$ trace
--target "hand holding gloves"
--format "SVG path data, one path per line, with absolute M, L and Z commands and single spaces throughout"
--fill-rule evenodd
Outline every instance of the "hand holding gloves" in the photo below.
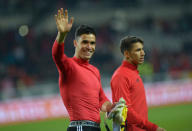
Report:
M 128 109 L 126 105 L 126 101 L 122 98 L 120 98 L 118 103 L 116 104 L 114 108 L 112 108 L 112 109 L 109 113 L 107 117 L 109 118 L 107 119 L 113 119 L 114 122 L 120 125 L 122 125 L 123 123 L 123 126 L 127 117 L 127 113 Z

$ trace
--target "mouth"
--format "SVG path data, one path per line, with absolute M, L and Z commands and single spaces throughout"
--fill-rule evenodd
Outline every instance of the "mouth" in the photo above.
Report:
M 144 58 L 140 58 L 141 61 L 144 61 Z
M 85 56 L 89 56 L 93 54 L 93 51 L 86 51 L 84 52 Z

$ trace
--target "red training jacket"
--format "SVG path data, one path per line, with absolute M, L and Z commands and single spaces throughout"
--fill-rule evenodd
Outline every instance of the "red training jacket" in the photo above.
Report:
M 111 84 L 112 96 L 113 102 L 118 102 L 121 97 L 123 97 L 125 99 L 128 106 L 127 120 L 128 130 L 126 131 L 156 131 L 157 127 L 158 126 L 148 121 L 148 111 L 146 101 L 146 97 L 144 87 L 142 80 L 139 75 L 137 68 L 138 67 L 131 64 L 126 61 L 123 61 L 122 64 L 114 73 L 111 80 Z
M 104 102 L 109 101 L 106 97 L 102 88 L 100 78 L 100 74 L 97 68 L 92 65 L 87 61 L 82 60 L 75 57 L 71 58 L 67 57 L 64 53 L 64 43 L 60 45 L 55 41 L 52 49 L 52 53 L 53 59 L 57 67 L 59 74 L 59 81 L 60 93 L 65 106 L 69 114 L 70 118 L 71 121 L 80 120 L 88 120 L 100 123 L 100 109 Z

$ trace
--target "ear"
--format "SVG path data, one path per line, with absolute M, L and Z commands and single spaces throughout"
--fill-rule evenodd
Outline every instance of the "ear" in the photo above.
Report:
M 130 56 L 128 51 L 126 49 L 124 52 L 124 57 L 127 59 L 129 59 Z
M 75 40 L 73 41 L 74 47 L 77 47 L 77 41 Z

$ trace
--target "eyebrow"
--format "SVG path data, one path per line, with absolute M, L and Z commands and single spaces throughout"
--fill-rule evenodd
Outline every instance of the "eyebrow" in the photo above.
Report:
M 137 51 L 144 50 L 144 48 L 136 48 L 135 50 Z
M 95 44 L 97 42 L 93 41 L 84 40 L 81 42 L 85 43 L 89 43 L 90 41 L 91 44 Z

